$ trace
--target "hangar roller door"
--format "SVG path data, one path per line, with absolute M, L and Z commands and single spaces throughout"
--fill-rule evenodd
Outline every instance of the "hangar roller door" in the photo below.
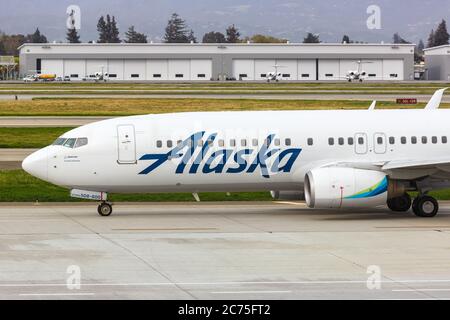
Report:
M 316 60 L 305 60 L 302 59 L 298 60 L 298 80 L 311 81 L 317 80 L 316 79 Z
M 105 72 L 107 72 L 108 66 L 108 62 L 107 60 L 99 59 L 90 59 L 86 60 L 86 76 L 91 76 L 96 74 L 97 73 Z
M 319 80 L 331 80 L 335 81 L 340 79 L 340 61 L 338 60 L 324 59 L 320 59 L 319 62 Z
M 234 60 L 233 61 L 233 77 L 237 80 L 241 79 L 245 81 L 246 80 L 254 80 L 255 70 L 255 61 L 252 59 L 236 59 Z
M 398 59 L 386 59 L 384 60 L 383 61 L 383 80 L 404 80 L 403 61 L 404 60 Z
M 367 74 L 366 80 L 382 80 L 383 78 L 383 65 L 382 60 L 370 59 L 372 60 L 362 60 L 362 70 L 364 70 Z
M 255 59 L 254 62 L 254 69 L 255 71 L 254 80 L 266 80 L 266 75 L 268 72 L 272 72 L 276 69 L 274 67 L 276 63 L 276 60 L 266 59 Z
M 72 80 L 77 81 L 75 80 L 80 80 L 85 76 L 86 72 L 86 61 L 83 59 L 65 59 L 64 62 L 64 76 L 68 76 Z
M 282 79 L 285 80 L 297 80 L 298 78 L 298 60 L 288 60 L 278 59 L 275 64 L 279 66 L 278 70 L 282 75 Z
M 208 59 L 192 59 L 191 62 L 190 70 L 191 70 L 190 80 L 210 80 L 212 76 L 212 60 Z
M 143 60 L 139 60 L 138 59 L 134 60 L 124 60 L 124 79 L 127 80 L 145 80 L 146 78 L 146 61 L 142 59 Z
M 174 60 L 168 60 L 168 79 L 171 80 L 183 81 L 184 80 L 190 80 L 191 71 L 190 70 L 190 60 L 178 60 L 172 59 Z
M 62 77 L 64 72 L 63 67 L 64 67 L 62 59 L 43 59 L 41 63 L 41 74 L 54 74 L 58 77 Z
M 146 74 L 147 80 L 168 80 L 168 60 L 164 59 L 150 59 L 146 61 Z
M 108 60 L 108 67 L 109 79 L 112 80 L 123 80 L 124 78 L 124 60 L 120 59 L 110 59 L 112 60 Z

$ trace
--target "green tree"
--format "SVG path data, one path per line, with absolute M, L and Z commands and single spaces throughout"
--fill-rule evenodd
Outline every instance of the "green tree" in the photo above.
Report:
M 45 35 L 41 34 L 41 33 L 38 27 L 35 32 L 33 34 L 29 34 L 27 37 L 27 40 L 31 43 L 47 43 L 48 41 Z
M 287 41 L 287 39 L 277 38 L 272 36 L 259 34 L 256 34 L 249 38 L 249 37 L 244 38 L 243 40 L 244 42 L 249 41 L 253 43 L 286 43 Z
M 304 38 L 303 43 L 320 43 L 319 35 L 316 35 L 312 33 L 308 33 L 306 37 Z
M 97 24 L 97 30 L 99 34 L 98 44 L 99 43 L 120 43 L 121 41 L 119 37 L 119 30 L 114 16 L 111 17 L 108 13 L 106 16 L 106 21 L 103 16 L 100 17 Z
M 434 46 L 448 45 L 449 43 L 450 36 L 447 30 L 446 22 L 447 21 L 443 20 L 442 21 L 438 26 L 438 27 L 434 33 Z
M 125 42 L 128 43 L 147 43 L 147 37 L 145 34 L 137 32 L 134 27 L 135 26 L 131 26 L 125 34 L 126 38 Z
M 434 45 L 435 41 L 435 34 L 434 30 L 431 30 L 431 32 L 428 39 L 427 43 L 427 47 L 430 48 L 436 46 Z
M 109 35 L 108 37 L 107 25 L 103 16 L 101 16 L 98 21 L 97 26 L 97 30 L 99 34 L 98 44 L 99 43 L 107 43 L 108 41 Z
M 70 43 L 80 43 L 80 36 L 79 36 L 77 31 L 76 28 L 71 28 L 69 29 L 68 29 L 66 34 L 66 38 L 69 42 Z
M 342 41 L 342 43 L 351 43 L 350 37 L 348 35 L 344 35 Z
M 166 26 L 165 31 L 164 41 L 167 43 L 187 43 L 191 41 L 189 38 L 189 31 L 187 31 L 186 23 L 177 13 L 173 13 Z
M 197 40 L 194 34 L 194 31 L 191 29 L 189 32 L 189 33 L 187 38 L 188 42 L 195 43 L 197 43 Z
M 397 33 L 396 32 L 393 36 L 393 43 L 396 44 L 408 44 L 411 42 L 409 42 L 404 39 Z
M 107 16 L 107 29 L 109 32 L 109 42 L 112 43 L 120 43 L 121 41 L 119 37 L 120 32 L 117 26 L 117 23 L 115 19 L 115 16 L 112 16 L 112 20 L 108 14 Z
M 219 32 L 216 32 L 212 31 L 207 33 L 203 36 L 202 42 L 205 43 L 224 43 L 226 42 L 225 35 Z
M 240 42 L 240 34 L 238 30 L 235 26 L 234 24 L 233 24 L 226 29 L 226 42 L 231 43 L 236 43 Z

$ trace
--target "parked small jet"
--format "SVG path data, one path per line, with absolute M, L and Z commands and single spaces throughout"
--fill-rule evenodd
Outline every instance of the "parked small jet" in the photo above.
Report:
M 357 62 L 358 66 L 358 69 L 356 70 L 352 70 L 348 71 L 345 78 L 349 81 L 348 82 L 356 81 L 363 82 L 363 80 L 367 78 L 367 72 L 362 69 L 362 65 L 363 63 L 361 60 Z M 366 63 L 372 63 L 370 62 L 363 62 Z
M 377 110 L 375 100 L 368 110 L 206 112 L 147 115 L 115 118 L 86 125 L 67 132 L 50 145 L 32 154 L 23 161 L 23 169 L 32 175 L 49 182 L 70 189 L 73 197 L 100 201 L 98 214 L 106 216 L 112 213 L 111 204 L 107 202 L 107 193 L 191 192 L 196 195 L 200 192 L 272 191 L 272 195 L 279 199 L 299 199 L 305 196 L 308 207 L 329 209 L 366 208 L 387 205 L 392 211 L 405 212 L 411 208 L 416 215 L 422 217 L 434 217 L 438 211 L 438 202 L 427 193 L 433 190 L 450 188 L 450 129 L 448 122 L 450 110 L 438 110 L 445 88 L 437 91 L 424 110 Z M 419 193 L 412 202 L 410 191 Z
M 282 73 L 278 71 L 278 68 L 282 68 L 286 66 L 281 66 L 276 64 L 272 67 L 274 67 L 274 71 L 268 72 L 266 74 L 266 80 L 267 82 L 271 82 L 273 81 L 278 82 L 283 79 L 282 74 Z

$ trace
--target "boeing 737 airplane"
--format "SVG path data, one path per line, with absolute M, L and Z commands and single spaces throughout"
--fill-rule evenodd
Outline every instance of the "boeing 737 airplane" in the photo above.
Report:
M 105 217 L 112 213 L 111 204 L 107 202 L 107 193 L 210 192 L 270 191 L 276 199 L 305 199 L 308 207 L 328 209 L 367 208 L 387 205 L 392 211 L 405 212 L 411 208 L 416 215 L 422 217 L 434 217 L 438 211 L 438 202 L 428 194 L 430 190 L 450 188 L 450 110 L 438 110 L 445 88 L 436 92 L 425 109 L 397 110 L 376 110 L 375 103 L 367 110 L 286 111 L 205 112 L 147 115 L 115 118 L 86 125 L 65 133 L 52 144 L 32 154 L 23 161 L 23 169 L 36 177 L 71 190 L 71 196 L 99 201 L 98 212 Z M 409 193 L 416 190 L 418 195 L 412 202 Z

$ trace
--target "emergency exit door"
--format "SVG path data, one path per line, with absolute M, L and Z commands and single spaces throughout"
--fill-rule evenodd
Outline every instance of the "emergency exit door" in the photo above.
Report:
M 136 164 L 136 147 L 135 134 L 135 130 L 133 125 L 121 125 L 117 127 L 118 151 L 118 164 Z

